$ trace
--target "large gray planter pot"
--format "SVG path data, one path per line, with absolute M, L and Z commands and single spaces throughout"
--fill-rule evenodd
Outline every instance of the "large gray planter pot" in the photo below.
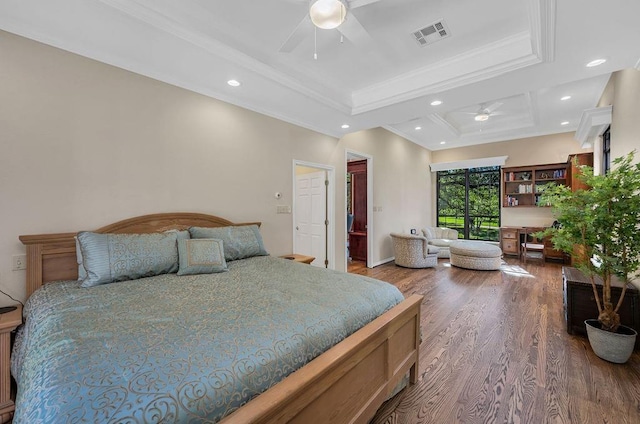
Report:
M 599 357 L 612 363 L 623 363 L 627 362 L 633 352 L 637 333 L 634 329 L 626 326 L 620 325 L 617 332 L 613 332 L 602 330 L 599 321 L 595 319 L 585 320 L 586 329 L 589 341 L 594 352 Z

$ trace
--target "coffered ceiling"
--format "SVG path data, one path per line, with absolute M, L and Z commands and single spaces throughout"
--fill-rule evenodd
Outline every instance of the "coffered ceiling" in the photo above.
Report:
M 0 28 L 57 47 L 216 98 L 339 138 L 348 132 L 380 126 L 432 150 L 576 130 L 583 110 L 595 107 L 612 71 L 640 66 L 640 0 L 481 0 L 349 0 L 346 21 L 336 30 L 317 30 L 308 19 L 308 0 L 56 0 L 7 0 L 0 2 Z M 430 27 L 438 29 L 426 37 L 426 46 L 416 40 L 415 32 Z M 589 68 L 585 64 L 599 58 L 607 59 L 603 65 Z M 236 88 L 226 84 L 232 78 L 242 83 Z M 475 119 L 480 112 L 489 116 L 484 122 Z

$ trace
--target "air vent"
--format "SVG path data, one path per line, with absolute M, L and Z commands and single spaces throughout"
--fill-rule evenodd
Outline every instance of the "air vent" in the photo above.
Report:
M 450 34 L 443 20 L 441 20 L 436 22 L 421 29 L 418 29 L 411 34 L 419 45 L 424 47 L 449 36 Z

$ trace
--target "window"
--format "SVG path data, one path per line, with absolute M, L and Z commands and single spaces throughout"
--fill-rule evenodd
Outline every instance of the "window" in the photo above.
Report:
M 602 155 L 602 175 L 606 175 L 609 171 L 611 166 L 611 157 L 610 134 L 610 126 L 605 131 L 602 136 L 602 148 L 603 146 Z
M 499 237 L 500 217 L 500 167 L 489 167 L 443 171 L 437 172 L 437 225 L 458 230 L 460 238 L 468 239 L 498 241 Z

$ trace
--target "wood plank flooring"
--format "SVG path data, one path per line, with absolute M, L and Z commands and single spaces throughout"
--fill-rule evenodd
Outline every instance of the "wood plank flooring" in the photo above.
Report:
M 350 271 L 393 283 L 406 295 L 418 293 L 425 297 L 421 313 L 423 341 L 421 345 L 419 381 L 383 405 L 373 420 L 372 424 L 429 423 L 608 423 L 613 424 L 640 423 L 640 352 L 635 352 L 628 364 L 618 365 L 601 360 L 594 355 L 586 338 L 567 334 L 563 313 L 561 266 L 556 264 L 524 264 L 515 259 L 508 259 L 501 271 L 477 272 L 450 267 L 447 260 L 441 260 L 436 268 L 414 270 L 396 267 L 392 262 L 370 270 L 361 265 L 350 266 Z

